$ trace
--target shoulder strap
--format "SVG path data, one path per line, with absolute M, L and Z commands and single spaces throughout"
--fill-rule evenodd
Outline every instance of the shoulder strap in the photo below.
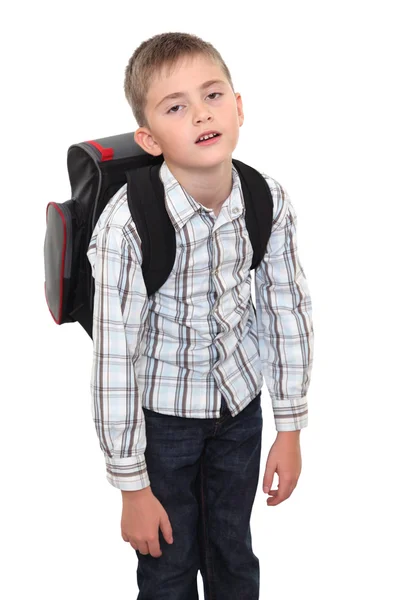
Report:
M 176 250 L 176 240 L 175 231 L 166 209 L 164 187 L 159 176 L 161 164 L 132 169 L 126 172 L 128 205 L 142 244 L 142 252 L 143 258 L 142 269 L 148 295 L 149 297 L 165 283 L 172 269 L 174 263 Z M 234 165 L 238 172 L 242 187 L 246 211 L 245 216 L 246 224 L 253 249 L 253 257 L 251 269 L 257 268 L 264 255 L 271 232 L 273 213 L 273 201 L 269 187 L 265 179 L 258 171 L 238 160 L 233 160 Z
M 246 212 L 245 217 L 246 225 L 253 248 L 253 257 L 251 269 L 256 269 L 264 256 L 271 233 L 273 216 L 273 201 L 270 189 L 264 177 L 257 170 L 238 160 L 232 159 L 234 165 L 238 172 L 242 187 Z
M 142 267 L 143 275 L 149 297 L 165 283 L 173 267 L 176 251 L 176 240 L 175 231 L 165 206 L 164 187 L 159 176 L 161 164 L 147 166 L 132 170 L 126 171 L 128 205 L 133 219 L 135 223 L 141 240 L 143 260 Z

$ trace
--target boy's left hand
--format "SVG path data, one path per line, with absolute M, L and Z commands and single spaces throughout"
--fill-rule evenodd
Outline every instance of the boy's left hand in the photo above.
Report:
M 266 500 L 269 506 L 277 505 L 289 497 L 296 486 L 301 472 L 302 463 L 301 458 L 299 431 L 291 432 L 278 432 L 277 438 L 271 448 L 267 460 L 265 472 L 263 480 L 263 490 L 267 485 L 268 489 L 263 491 L 273 497 Z M 275 470 L 279 478 L 278 489 L 271 490 Z

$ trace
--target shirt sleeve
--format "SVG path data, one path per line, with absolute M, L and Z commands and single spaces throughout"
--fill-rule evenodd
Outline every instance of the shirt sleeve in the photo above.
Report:
M 301 429 L 308 425 L 308 411 L 307 394 L 312 369 L 314 333 L 312 319 L 312 304 L 307 281 L 297 251 L 297 242 L 296 231 L 297 217 L 287 191 L 270 177 L 268 183 L 270 187 L 274 204 L 274 214 L 271 234 L 264 258 L 256 270 L 255 277 L 255 286 L 257 321 L 260 355 L 263 373 L 271 398 L 276 431 L 289 431 Z
M 141 396 L 135 375 L 135 365 L 140 355 L 139 351 L 148 309 L 148 298 L 141 267 L 134 249 L 126 240 L 122 227 L 108 225 L 92 236 L 87 255 L 92 264 L 92 274 L 95 280 L 93 320 L 93 360 L 91 382 L 92 415 L 101 447 L 105 457 L 107 479 L 111 485 L 122 490 L 140 490 L 150 485 L 144 453 L 146 446 L 145 418 L 142 408 Z

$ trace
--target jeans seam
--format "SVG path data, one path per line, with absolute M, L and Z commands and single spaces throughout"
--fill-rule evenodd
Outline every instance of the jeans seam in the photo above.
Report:
M 204 543 L 205 563 L 205 569 L 207 574 L 206 581 L 209 593 L 209 600 L 214 600 L 215 596 L 214 596 L 211 583 L 213 579 L 214 573 L 212 566 L 212 563 L 208 561 L 209 551 L 209 543 L 207 530 L 204 488 L 205 477 L 204 476 L 204 458 L 202 455 L 200 468 L 201 470 L 200 478 L 201 482 L 201 508 L 202 512 L 203 532 Z

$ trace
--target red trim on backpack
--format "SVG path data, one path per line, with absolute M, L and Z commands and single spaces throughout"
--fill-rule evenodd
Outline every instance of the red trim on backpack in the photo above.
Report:
M 105 148 L 99 144 L 95 141 L 92 140 L 90 141 L 85 142 L 92 145 L 101 153 L 101 159 L 102 163 L 103 161 L 112 160 L 114 156 L 114 149 L 110 147 L 109 148 Z
M 60 209 L 55 202 L 49 202 L 46 209 L 46 223 L 47 221 L 47 215 L 49 206 L 52 205 L 58 212 L 62 219 L 64 234 L 62 253 L 61 275 L 60 280 L 60 303 L 58 321 L 52 312 L 49 306 L 46 291 L 46 282 L 44 283 L 45 289 L 46 302 L 48 306 L 50 312 L 56 324 L 61 324 L 62 309 L 63 289 L 63 284 L 65 263 L 66 245 L 66 224 L 64 215 Z

